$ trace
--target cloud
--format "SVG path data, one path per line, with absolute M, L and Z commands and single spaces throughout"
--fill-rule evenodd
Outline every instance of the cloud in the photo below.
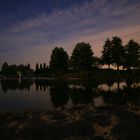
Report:
M 0 34 L 0 49 L 1 61 L 7 60 L 13 63 L 22 63 L 27 61 L 31 63 L 36 63 L 36 61 L 43 61 L 49 60 L 50 53 L 54 46 L 63 46 L 70 54 L 75 44 L 80 41 L 85 41 L 90 43 L 94 46 L 93 48 L 95 55 L 100 56 L 103 43 L 107 37 L 111 37 L 117 35 L 123 38 L 125 42 L 132 37 L 136 39 L 136 41 L 140 41 L 140 14 L 139 16 L 140 11 L 139 6 L 140 8 L 140 2 L 136 1 L 126 0 L 120 0 L 122 1 L 115 0 L 111 1 L 107 0 L 98 1 L 94 0 L 89 2 L 89 1 L 82 4 L 77 5 L 77 4 L 67 9 L 63 10 L 54 10 L 51 14 L 44 13 L 40 13 L 39 16 L 34 17 L 21 21 L 16 22 L 9 27 L 4 29 Z M 19 57 L 18 61 L 15 56 Z M 40 58 L 34 58 L 39 57 Z

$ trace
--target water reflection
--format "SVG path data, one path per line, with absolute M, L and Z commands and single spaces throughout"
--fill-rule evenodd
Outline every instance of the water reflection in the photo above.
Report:
M 124 82 L 119 82 L 105 83 L 101 84 L 97 87 L 101 90 L 108 91 L 114 91 L 123 89 L 126 85 L 127 86 L 126 82 L 122 81 Z
M 136 82 L 126 81 L 125 82 L 121 82 L 113 83 L 113 84 L 110 88 L 109 86 L 104 88 L 104 84 L 103 87 L 100 85 L 99 84 L 100 93 L 103 97 L 106 104 L 114 105 L 118 105 L 118 106 L 122 105 L 126 105 L 128 104 L 140 106 L 140 84 Z M 108 91 L 107 89 L 108 87 Z
M 71 99 L 74 105 L 83 104 L 85 104 L 93 102 L 93 97 L 94 95 L 91 87 L 77 88 L 74 87 L 69 90 Z
M 52 103 L 55 108 L 60 108 L 58 107 L 64 108 L 66 104 L 67 104 L 69 100 L 68 89 L 68 84 L 64 81 L 56 81 L 56 83 L 55 84 L 50 86 L 50 94 Z
M 35 83 L 36 91 L 40 91 L 38 90 L 44 91 L 48 88 L 50 84 L 48 80 L 36 79 L 35 78 Z
M 33 84 L 33 80 L 29 79 L 31 80 L 24 80 L 26 79 L 20 80 L 22 79 L 18 79 L 16 80 L 12 79 L 10 80 L 1 80 L 0 82 L 2 91 L 5 93 L 9 91 L 7 90 L 18 90 L 16 89 L 23 90 L 28 90 L 28 92 Z
M 25 104 L 32 104 L 32 107 L 37 106 L 37 103 L 36 106 L 34 101 L 33 103 L 34 97 L 35 99 L 34 95 L 37 94 L 36 103 L 37 99 L 40 100 L 38 104 L 39 107 L 44 109 L 44 105 L 48 110 L 47 106 L 51 101 L 51 105 L 55 108 L 65 108 L 68 106 L 76 106 L 80 104 L 86 104 L 92 103 L 96 105 L 94 106 L 114 105 L 119 105 L 117 106 L 131 104 L 140 106 L 140 84 L 139 82 L 128 79 L 125 81 L 115 82 L 111 81 L 102 83 L 96 82 L 94 80 L 74 82 L 74 83 L 66 81 L 60 80 L 59 81 L 55 80 L 31 79 L 18 79 L 14 80 L 0 80 L 0 93 L 10 93 L 11 91 L 15 92 L 17 89 L 19 94 L 22 90 L 23 97 L 19 99 L 21 103 L 22 101 L 24 106 L 25 102 L 27 103 Z M 9 98 L 8 102 L 12 101 L 12 94 L 11 96 L 10 94 L 6 96 L 0 94 L 0 103 L 3 108 L 6 107 L 5 103 L 8 96 L 11 98 L 11 101 Z M 24 94 L 28 94 L 26 93 L 30 93 L 29 96 L 31 96 L 29 101 L 27 96 L 26 101 L 21 99 L 24 98 Z M 14 102 L 18 102 L 17 99 L 18 94 L 14 95 L 16 96 Z M 42 93 L 46 93 L 44 95 L 40 94 Z M 45 99 L 46 97 L 46 101 L 45 103 Z M 51 109 L 50 105 L 49 106 Z

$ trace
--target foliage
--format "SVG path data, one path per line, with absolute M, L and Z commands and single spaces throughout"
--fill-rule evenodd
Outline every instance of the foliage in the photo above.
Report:
M 118 70 L 119 68 L 119 66 L 123 65 L 124 61 L 124 57 L 125 53 L 124 47 L 123 47 L 121 38 L 117 37 L 113 37 L 112 42 L 111 40 L 112 44 L 111 55 L 111 61 L 113 65 L 114 63 L 117 67 Z
M 117 37 L 112 37 L 114 38 L 110 41 L 108 38 L 106 41 L 104 47 L 103 45 L 102 58 L 102 63 L 105 64 L 109 65 L 110 68 L 110 64 L 115 64 L 119 70 L 119 66 L 124 66 L 124 67 L 129 69 L 133 67 L 134 68 L 138 67 L 140 64 L 140 45 L 138 43 L 131 39 L 125 47 L 123 47 L 121 38 Z
M 51 56 L 50 65 L 50 69 L 54 72 L 58 74 L 62 74 L 66 69 L 67 71 L 69 60 L 69 58 L 67 52 L 62 48 L 55 47 L 52 52 Z
M 123 66 L 128 69 L 134 69 L 138 68 L 135 71 L 139 72 L 140 64 L 140 44 L 131 39 L 124 47 L 122 44 L 122 39 L 116 36 L 111 39 L 111 40 L 107 38 L 107 39 L 104 44 L 101 58 L 93 56 L 93 53 L 91 48 L 92 46 L 88 43 L 83 42 L 77 43 L 72 53 L 70 60 L 68 55 L 66 51 L 62 48 L 55 47 L 52 52 L 49 65 L 47 67 L 45 63 L 36 64 L 36 67 L 34 73 L 35 76 L 55 76 L 52 74 L 55 74 L 60 75 L 65 73 L 66 72 L 69 74 L 77 74 L 78 76 L 77 71 L 78 71 L 82 72 L 78 74 L 82 75 L 84 71 L 85 76 L 86 76 L 91 73 L 88 71 L 92 71 L 99 70 L 100 65 L 104 64 L 108 65 L 110 69 L 110 65 L 114 65 L 117 66 L 118 71 L 120 66 Z M 29 76 L 33 76 L 33 71 L 30 67 L 30 64 L 24 65 L 23 64 L 19 65 L 10 65 L 6 62 L 2 64 L 2 66 L 0 74 L 6 76 L 20 77 Z
M 29 64 L 27 65 L 23 65 L 23 64 L 16 66 L 18 65 L 8 65 L 8 64 L 6 61 L 2 66 L 2 74 L 6 76 L 17 76 L 15 77 L 23 76 L 27 76 L 31 75 L 31 74 L 33 70 L 31 69 Z
M 91 49 L 91 45 L 87 43 L 82 42 L 77 44 L 76 45 L 72 53 L 71 59 L 71 63 L 74 68 L 79 70 L 79 69 L 83 70 L 87 70 L 91 68 L 93 63 L 93 53 Z
M 138 67 L 140 64 L 140 45 L 138 43 L 131 39 L 127 44 L 125 47 L 125 59 L 124 66 L 129 69 L 133 67 L 134 68 Z
M 109 67 L 110 69 L 110 65 L 113 63 L 111 62 L 112 56 L 112 51 L 111 53 L 112 49 L 112 41 L 111 43 L 110 39 L 106 38 L 108 39 L 106 40 L 104 45 L 103 48 L 102 55 L 101 60 L 102 58 L 102 64 L 107 64 Z
M 47 76 L 49 72 L 49 69 L 47 65 L 47 68 L 45 63 L 42 64 L 41 62 L 40 66 L 37 62 L 34 74 L 37 76 Z
M 93 67 L 97 67 L 97 68 L 101 66 L 101 59 L 98 57 L 93 56 Z
M 6 62 L 2 64 L 2 74 L 7 75 L 8 73 L 8 63 Z
M 35 74 L 38 74 L 39 72 L 39 64 L 37 62 L 35 70 Z

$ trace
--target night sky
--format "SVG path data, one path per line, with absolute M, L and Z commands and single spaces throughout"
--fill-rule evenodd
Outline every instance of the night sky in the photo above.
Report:
M 76 43 L 81 41 L 88 42 L 94 47 L 92 47 L 95 56 L 100 56 L 103 44 L 107 37 L 111 38 L 113 36 L 119 36 L 123 39 L 124 45 L 129 39 L 133 38 L 140 43 L 140 0 L 0 0 L 0 65 L 6 61 L 10 64 L 25 64 L 29 63 L 33 66 L 38 62 L 44 62 L 48 64 L 51 51 L 56 46 L 63 47 L 70 55 Z

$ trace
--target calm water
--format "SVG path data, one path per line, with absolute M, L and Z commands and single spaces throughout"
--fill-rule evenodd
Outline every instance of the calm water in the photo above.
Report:
M 117 82 L 98 83 L 92 80 L 91 81 L 75 82 L 58 81 L 38 79 L 23 79 L 25 80 L 17 79 L 8 79 L 6 80 L 0 80 L 0 111 L 29 111 L 27 110 L 36 111 L 42 111 L 40 110 L 46 111 L 53 110 L 57 108 L 70 108 L 74 106 L 76 106 L 80 104 L 85 105 L 89 103 L 93 103 L 96 106 L 100 106 L 115 105 L 119 106 L 123 105 L 130 104 L 137 106 L 140 106 L 140 83 L 138 82 L 127 81 Z

